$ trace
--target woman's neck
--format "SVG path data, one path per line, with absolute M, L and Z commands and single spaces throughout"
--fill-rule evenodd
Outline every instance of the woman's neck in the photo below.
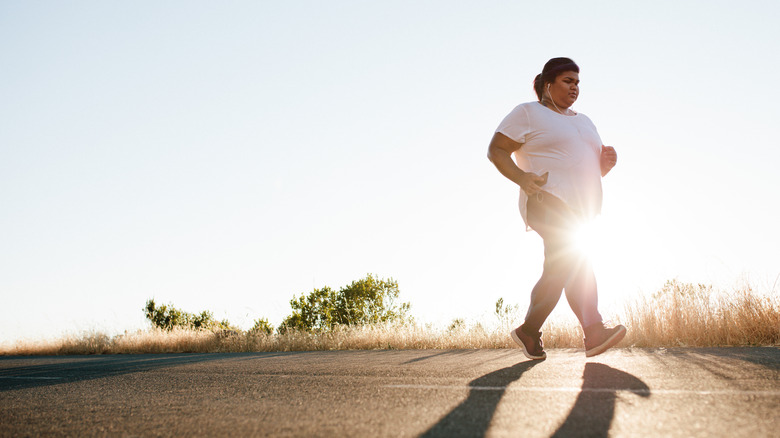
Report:
M 572 115 L 577 114 L 568 107 L 561 107 L 555 104 L 554 100 L 544 97 L 541 102 L 544 106 L 560 114 L 565 115 Z

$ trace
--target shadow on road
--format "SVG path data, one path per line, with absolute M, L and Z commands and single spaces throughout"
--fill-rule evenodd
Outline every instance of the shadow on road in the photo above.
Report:
M 121 355 L 58 357 L 51 359 L 35 359 L 49 363 L 16 366 L 12 365 L 18 358 L 14 359 L 0 360 L 0 392 L 4 391 L 60 384 L 146 371 L 201 362 L 223 358 L 221 354 L 171 354 L 147 355 Z
M 423 356 L 416 358 L 408 360 L 402 363 L 402 365 L 405 365 L 413 363 L 431 359 L 435 357 L 441 357 L 439 356 L 450 355 L 454 353 L 450 351 L 442 351 L 444 352 L 440 352 Z
M 587 363 L 584 367 L 582 388 L 571 411 L 564 422 L 551 437 L 587 436 L 592 437 L 607 437 L 614 415 L 615 406 L 619 391 L 625 391 L 632 392 L 642 397 L 650 397 L 651 393 L 649 387 L 640 379 L 628 373 L 621 371 L 600 363 Z
M 536 361 L 527 361 L 495 371 L 475 379 L 469 383 L 470 390 L 467 398 L 421 436 L 426 437 L 483 436 L 487 430 L 497 407 L 508 385 L 520 378 L 522 374 L 540 362 Z
M 689 363 L 692 363 L 722 378 L 732 380 L 740 375 L 739 371 L 744 370 L 746 362 L 780 373 L 780 347 L 721 347 L 719 348 L 673 348 L 658 350 L 652 357 L 663 364 L 667 362 L 666 356 L 676 359 L 682 359 Z

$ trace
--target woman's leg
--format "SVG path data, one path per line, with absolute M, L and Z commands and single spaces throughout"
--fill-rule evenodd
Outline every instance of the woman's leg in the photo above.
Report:
M 532 196 L 527 203 L 529 225 L 543 238 L 545 251 L 544 268 L 542 276 L 533 289 L 531 295 L 531 301 L 524 325 L 530 330 L 539 330 L 559 300 L 561 293 L 565 288 L 567 301 L 583 327 L 603 321 L 597 309 L 598 302 L 596 280 L 591 264 L 586 255 L 576 249 L 572 238 L 577 226 L 577 221 L 574 215 L 561 200 L 547 193 L 543 193 L 541 197 Z
M 527 217 L 529 225 L 543 238 L 545 259 L 542 276 L 532 290 L 529 308 L 523 325 L 527 333 L 538 332 L 546 319 L 555 307 L 567 282 L 570 273 L 568 247 L 568 237 L 565 217 L 561 215 L 560 206 L 556 205 L 563 202 L 551 195 L 544 193 L 540 197 L 534 196 L 530 197 L 527 203 Z
M 598 304 L 597 285 L 595 275 L 590 261 L 587 255 L 580 252 L 575 254 L 571 273 L 564 287 L 567 300 L 571 308 L 580 322 L 583 328 L 602 322 L 602 318 L 598 310 Z
M 548 262 L 549 258 L 547 248 L 545 251 L 545 262 L 542 275 L 532 290 L 530 300 L 530 304 L 525 319 L 524 325 L 528 334 L 538 332 L 543 324 L 558 302 L 566 282 L 567 273 L 561 269 L 560 263 Z

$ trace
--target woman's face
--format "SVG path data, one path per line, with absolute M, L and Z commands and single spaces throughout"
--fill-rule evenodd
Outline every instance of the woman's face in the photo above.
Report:
M 558 107 L 563 109 L 568 108 L 576 101 L 579 93 L 579 82 L 580 82 L 578 73 L 573 71 L 568 71 L 559 74 L 553 83 L 550 83 L 548 89 L 549 95 Z

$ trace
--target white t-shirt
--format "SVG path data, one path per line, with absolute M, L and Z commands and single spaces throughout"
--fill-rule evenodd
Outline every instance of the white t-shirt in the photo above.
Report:
M 517 106 L 505 117 L 496 130 L 522 145 L 514 154 L 517 164 L 522 170 L 540 175 L 549 172 L 548 182 L 543 186 L 543 190 L 561 199 L 583 220 L 590 220 L 600 213 L 602 201 L 600 158 L 602 142 L 596 128 L 590 119 L 582 113 L 571 116 L 562 115 L 537 102 L 528 102 Z M 521 188 L 519 205 L 522 217 L 527 227 L 527 195 Z

